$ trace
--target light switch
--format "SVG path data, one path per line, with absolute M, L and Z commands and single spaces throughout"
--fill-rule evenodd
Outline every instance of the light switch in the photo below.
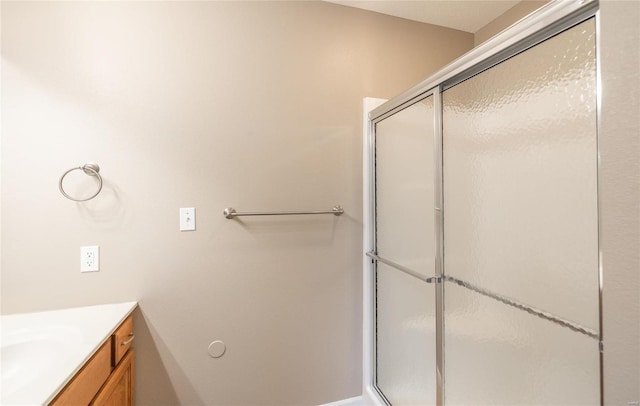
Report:
M 180 208 L 179 213 L 180 211 L 180 231 L 193 231 L 196 229 L 195 218 L 195 208 Z

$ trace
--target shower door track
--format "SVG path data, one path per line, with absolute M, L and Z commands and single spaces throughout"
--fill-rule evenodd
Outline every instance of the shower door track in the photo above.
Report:
M 434 74 L 376 108 L 369 113 L 369 117 L 372 122 L 377 122 L 401 110 L 408 104 L 424 95 L 431 90 L 441 86 L 443 91 L 466 79 L 548 39 L 565 30 L 596 15 L 599 7 L 599 0 L 568 1 L 562 0 L 555 0 L 541 8 L 452 62 Z

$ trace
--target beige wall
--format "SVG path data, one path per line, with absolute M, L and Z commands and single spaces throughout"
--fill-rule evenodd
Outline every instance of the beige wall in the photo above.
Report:
M 520 2 L 492 21 L 474 33 L 474 45 L 476 46 L 480 44 L 507 28 L 536 10 L 546 4 L 549 1 L 543 0 L 525 0 Z
M 361 240 L 362 214 L 361 108 L 363 96 L 392 97 L 473 47 L 473 35 L 321 2 L 2 2 L 2 313 L 10 313 L 138 299 L 141 310 L 136 316 L 138 405 L 183 404 L 312 404 L 359 395 L 361 379 Z M 76 204 L 62 197 L 56 186 L 63 171 L 88 161 L 99 162 L 106 187 L 94 201 Z M 347 212 L 341 217 L 250 218 L 230 221 L 221 215 L 227 205 L 242 210 L 270 210 L 326 208 L 340 202 Z M 101 272 L 88 274 L 79 273 L 79 246 L 95 244 L 101 246 Z M 178 232 L 178 207 L 197 207 L 197 232 Z M 206 353 L 209 342 L 224 339 L 229 349 L 224 357 L 212 360 Z M 75 176 L 69 178 L 70 193 L 92 187 L 89 177 Z
M 601 246 L 603 270 L 603 325 L 604 355 L 604 387 L 605 405 L 632 405 L 640 401 L 640 136 L 640 74 L 638 70 L 640 63 L 640 1 L 601 1 L 600 12 L 600 45 L 602 85 L 602 104 L 599 139 L 600 151 Z

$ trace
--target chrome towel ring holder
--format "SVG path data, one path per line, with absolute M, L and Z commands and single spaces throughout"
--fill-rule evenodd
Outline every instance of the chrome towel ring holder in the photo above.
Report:
M 99 165 L 94 163 L 87 163 L 81 166 L 72 168 L 68 170 L 60 177 L 59 184 L 59 189 L 62 194 L 67 198 L 73 201 L 80 202 L 91 200 L 99 194 L 103 186 L 103 182 L 102 178 L 99 173 L 100 169 Z M 76 170 L 82 170 L 86 174 L 90 176 L 94 176 L 98 178 L 99 184 L 97 191 L 89 197 L 82 199 L 77 199 L 69 195 L 64 191 L 63 184 L 63 180 L 67 174 Z

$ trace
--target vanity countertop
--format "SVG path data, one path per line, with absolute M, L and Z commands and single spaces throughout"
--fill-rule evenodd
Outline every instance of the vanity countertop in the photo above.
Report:
M 1 347 L 0 368 L 1 372 L 0 405 L 45 405 L 52 401 L 91 356 L 106 342 L 116 329 L 133 311 L 137 306 L 137 302 L 110 304 L 40 312 L 6 315 L 0 316 L 1 338 Z

